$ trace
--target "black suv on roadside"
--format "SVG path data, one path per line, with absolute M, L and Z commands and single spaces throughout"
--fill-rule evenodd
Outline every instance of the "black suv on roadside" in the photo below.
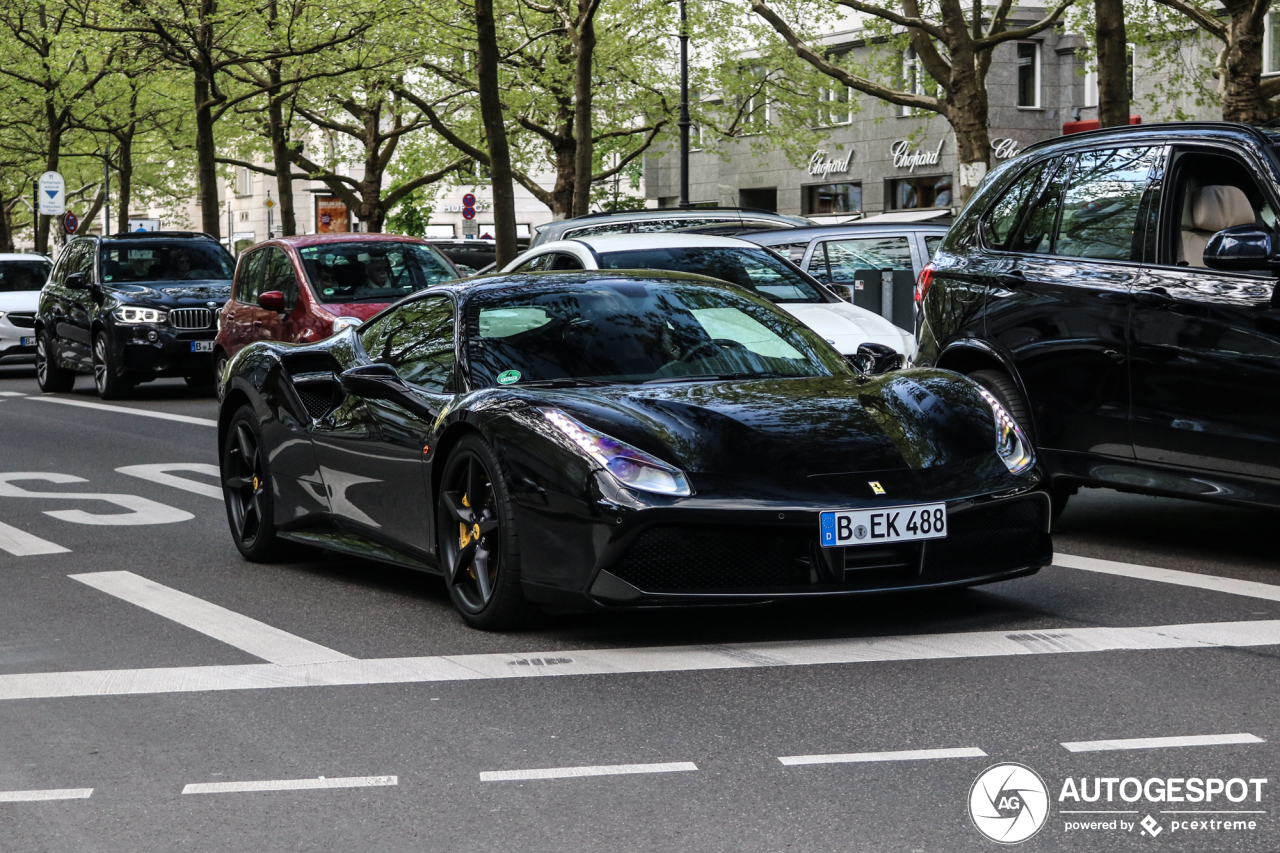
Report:
M 187 232 L 154 232 L 75 238 L 64 249 L 40 296 L 35 326 L 37 378 L 42 391 L 70 391 L 77 373 L 92 373 L 99 396 L 107 400 L 125 395 L 135 384 L 164 376 L 184 376 L 192 386 L 213 386 L 212 351 L 217 314 L 229 296 L 236 260 L 210 235 Z
M 917 285 L 925 314 L 916 363 L 953 369 L 978 380 L 1028 427 L 1052 478 L 1056 512 L 1079 485 L 1243 504 L 1280 506 L 1280 248 L 1276 233 L 1280 215 L 1280 132 L 1227 123 L 1179 123 L 1106 129 L 1040 143 L 991 173 L 965 208 Z

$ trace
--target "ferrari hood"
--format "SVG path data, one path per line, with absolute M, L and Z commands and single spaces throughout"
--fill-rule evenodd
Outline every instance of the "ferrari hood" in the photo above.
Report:
M 692 473 L 736 475 L 747 471 L 769 479 L 826 474 L 927 468 L 993 453 L 994 431 L 989 407 L 967 380 L 939 371 L 903 371 L 867 380 L 828 378 L 706 382 L 596 388 L 546 392 L 536 405 L 558 408 L 595 429 L 632 444 Z
M 912 335 L 872 312 L 844 302 L 834 303 L 784 303 L 779 306 L 830 342 L 843 354 L 855 353 L 859 344 L 869 342 L 885 344 L 909 357 L 914 349 L 914 339 Z

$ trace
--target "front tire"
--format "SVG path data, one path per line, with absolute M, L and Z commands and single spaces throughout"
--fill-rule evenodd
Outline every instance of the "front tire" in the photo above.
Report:
M 93 356 L 93 367 L 95 386 L 99 397 L 104 400 L 120 399 L 128 394 L 133 388 L 133 383 L 122 377 L 119 372 L 118 365 L 108 338 L 105 332 L 100 332 L 94 337 Z
M 520 584 L 520 559 L 513 507 L 505 473 L 493 450 L 478 435 L 469 435 L 462 438 L 449 457 L 441 481 L 441 490 L 437 513 L 437 535 L 441 560 L 450 597 L 467 624 L 476 628 L 495 631 L 509 630 L 525 623 L 533 609 L 525 599 Z
M 37 380 L 40 390 L 45 393 L 68 392 L 73 389 L 76 375 L 74 371 L 61 367 L 57 362 L 56 350 L 51 335 L 43 329 L 37 336 L 36 368 Z
M 252 406 L 245 405 L 236 412 L 229 425 L 221 457 L 221 476 L 228 519 L 234 541 L 242 556 L 250 562 L 271 562 L 279 560 L 288 548 L 278 537 L 274 521 L 273 492 L 267 453 L 263 452 L 260 432 Z

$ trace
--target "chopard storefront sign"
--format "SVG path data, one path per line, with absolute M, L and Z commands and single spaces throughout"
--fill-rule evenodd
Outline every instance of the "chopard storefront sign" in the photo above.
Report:
M 849 151 L 843 159 L 832 159 L 828 157 L 828 152 L 822 148 L 814 152 L 808 163 L 808 173 L 813 176 L 826 176 L 833 173 L 848 173 L 853 151 Z
M 891 145 L 890 151 L 894 168 L 905 168 L 913 172 L 917 166 L 934 166 L 939 163 L 941 150 L 945 141 L 945 136 L 933 151 L 914 149 L 909 140 L 898 140 Z
M 1010 138 L 999 138 L 991 140 L 990 144 L 992 149 L 994 159 L 1001 160 L 1011 159 L 1020 153 L 1017 141 Z

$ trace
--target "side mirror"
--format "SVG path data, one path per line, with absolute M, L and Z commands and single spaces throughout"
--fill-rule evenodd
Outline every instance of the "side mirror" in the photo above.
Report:
M 285 308 L 285 300 L 283 292 L 279 291 L 267 291 L 259 295 L 258 300 L 259 306 L 264 309 L 277 312 L 282 312 Z
M 349 369 L 341 374 L 339 378 L 342 389 L 349 394 L 370 399 L 398 399 L 408 391 L 407 386 L 390 365 L 379 363 L 374 363 Z
M 860 344 L 855 354 L 845 358 L 861 373 L 867 376 L 886 373 L 903 367 L 905 362 L 903 355 L 887 345 L 871 342 Z
M 1272 265 L 1273 260 L 1271 231 L 1256 225 L 1240 225 L 1221 230 L 1210 237 L 1202 258 L 1207 267 L 1226 271 L 1237 270 L 1255 270 L 1264 269 Z
M 72 290 L 89 290 L 89 285 L 83 273 L 70 273 L 64 280 L 64 286 Z

